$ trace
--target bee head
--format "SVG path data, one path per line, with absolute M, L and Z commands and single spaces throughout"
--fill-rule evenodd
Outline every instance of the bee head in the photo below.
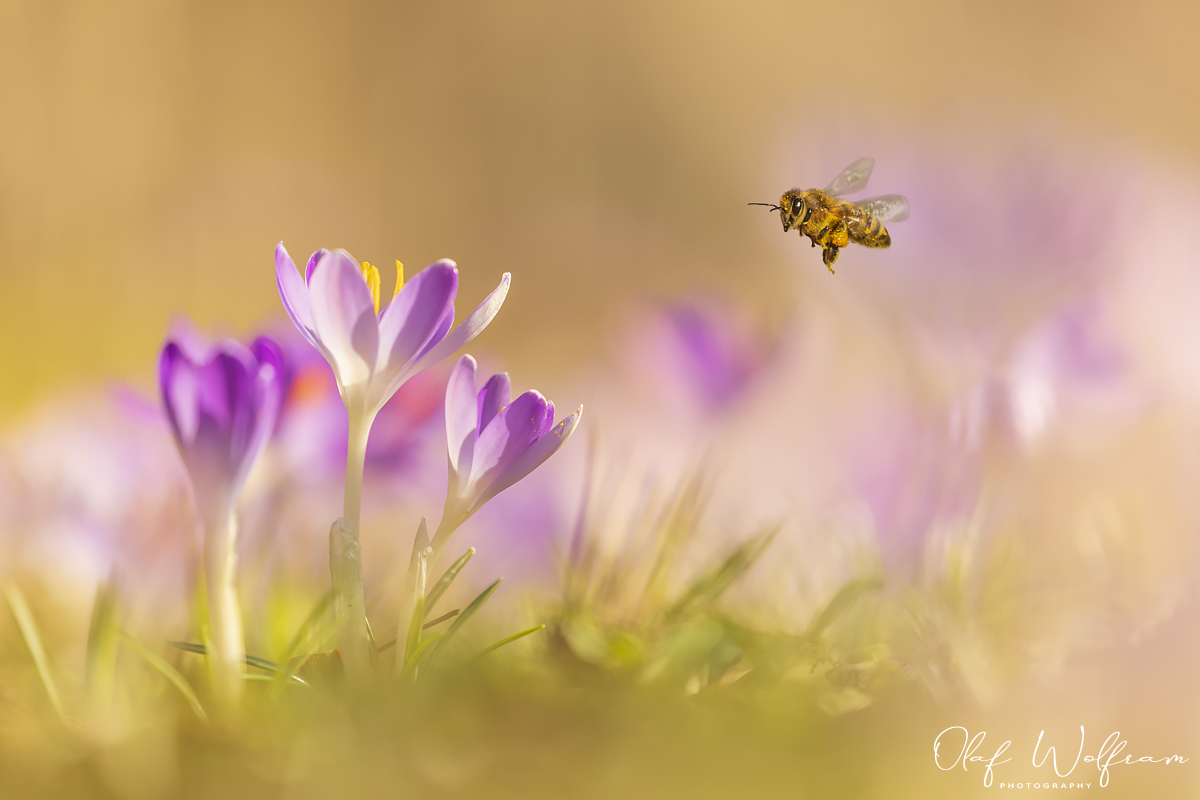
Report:
M 790 190 L 781 197 L 779 205 L 784 233 L 797 227 L 807 218 L 808 212 L 798 190 Z

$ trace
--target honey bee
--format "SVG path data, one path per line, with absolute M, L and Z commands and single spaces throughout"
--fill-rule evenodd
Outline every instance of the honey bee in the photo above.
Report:
M 902 221 L 908 218 L 908 200 L 899 194 L 884 195 L 855 202 L 839 199 L 843 195 L 859 192 L 865 188 L 874 165 L 874 158 L 864 157 L 853 162 L 824 189 L 791 189 L 782 195 L 779 204 L 753 203 L 748 205 L 763 205 L 780 211 L 784 232 L 794 229 L 811 240 L 813 248 L 821 245 L 823 261 L 831 273 L 840 249 L 852 242 L 871 248 L 888 248 L 891 243 L 890 235 L 882 223 Z

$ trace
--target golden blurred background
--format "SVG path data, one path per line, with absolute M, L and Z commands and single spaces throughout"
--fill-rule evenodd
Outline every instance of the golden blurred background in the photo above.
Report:
M 274 279 L 273 247 L 281 239 L 300 263 L 317 247 L 341 247 L 382 267 L 386 297 L 394 258 L 412 272 L 443 256 L 461 265 L 460 318 L 510 270 L 514 283 L 505 308 L 478 343 L 521 387 L 565 383 L 597 364 L 602 377 L 631 335 L 630 311 L 650 297 L 697 295 L 730 298 L 766 329 L 799 331 L 805 346 L 774 400 L 729 428 L 749 453 L 722 478 L 755 482 L 772 467 L 815 496 L 842 450 L 871 450 L 889 429 L 902 441 L 878 471 L 902 489 L 922 492 L 921 463 L 954 474 L 953 452 L 967 451 L 993 473 L 999 517 L 1013 524 L 1013 583 L 988 592 L 1006 635 L 1051 644 L 977 656 L 963 670 L 996 678 L 928 705 L 887 707 L 838 726 L 841 758 L 853 760 L 858 739 L 876 759 L 861 779 L 886 797 L 981 795 L 981 772 L 940 774 L 927 758 L 937 731 L 954 724 L 1017 740 L 1022 760 L 1043 726 L 1065 743 L 1082 722 L 1096 742 L 1117 728 L 1136 734 L 1133 755 L 1196 754 L 1200 703 L 1191 684 L 1200 633 L 1193 546 L 1200 461 L 1184 443 L 1200 435 L 1200 376 L 1190 344 L 1195 255 L 1186 229 L 1200 177 L 1199 3 L 1060 0 L 878 2 L 461 3 L 0 0 L 0 270 L 0 422 L 13 422 L 50 397 L 117 379 L 149 389 L 160 345 L 173 316 L 244 337 L 283 317 Z M 1107 438 L 1026 451 L 989 441 L 944 446 L 963 384 L 987 417 L 992 372 L 1011 355 L 950 313 L 1012 315 L 1003 334 L 1017 341 L 1051 312 L 1108 299 L 1134 364 L 1113 381 L 1151 390 L 1095 415 Z M 849 248 L 831 277 L 808 245 L 749 202 L 773 201 L 790 185 L 820 186 L 858 155 L 881 157 L 870 190 L 913 197 L 913 219 L 893 231 L 893 250 L 868 256 Z M 1149 769 L 1123 780 L 1117 796 L 1184 796 L 1198 784 L 1192 772 Z M 954 207 L 1002 211 L 1033 187 L 1043 226 L 1021 214 L 978 220 L 941 254 L 924 246 L 956 233 Z M 645 427 L 669 428 L 690 446 L 695 422 L 670 408 Z M 803 404 L 794 438 L 773 416 Z M 787 328 L 797 304 L 825 326 Z M 1009 686 L 1008 661 L 1040 670 Z M 560 407 L 594 401 L 576 382 Z M 984 168 L 954 171 L 957 157 L 988 163 Z M 953 196 L 935 211 L 931 199 L 940 190 Z M 1137 228 L 1163 217 L 1144 242 Z M 70 483 L 48 467 L 47 486 Z M 1008 193 L 991 206 L 974 194 Z M 922 163 L 939 169 L 919 186 Z M 1162 208 L 1126 208 L 1161 197 Z M 1045 774 L 1010 767 L 1017 779 Z M 1055 424 L 1078 422 L 1069 407 Z M 756 495 L 732 492 L 748 508 Z
M 638 297 L 702 287 L 734 295 L 770 315 L 789 301 L 774 289 L 797 268 L 826 279 L 818 259 L 786 261 L 748 201 L 766 201 L 810 176 L 786 174 L 780 154 L 849 119 L 882 142 L 894 131 L 979 129 L 1001 141 L 1033 127 L 1148 155 L 1178 171 L 1195 171 L 1200 112 L 1194 97 L 1200 66 L 1193 47 L 1200 6 L 1179 2 L 963 2 L 553 3 L 232 2 L 3 0 L 0 4 L 0 237 L 5 291 L 0 292 L 0 412 L 8 418 L 63 386 L 118 376 L 148 386 L 157 349 L 172 314 L 186 313 L 204 327 L 245 333 L 281 312 L 272 276 L 272 247 L 282 238 L 299 260 L 318 246 L 341 246 L 378 265 L 401 259 L 411 271 L 442 255 L 458 260 L 464 277 L 458 313 L 465 314 L 505 270 L 514 272 L 514 292 L 486 341 L 535 380 L 599 354 L 623 307 Z M 847 159 L 827 162 L 811 184 L 825 183 Z

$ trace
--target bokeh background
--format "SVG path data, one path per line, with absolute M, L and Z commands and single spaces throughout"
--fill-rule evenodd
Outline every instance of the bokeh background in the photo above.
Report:
M 929 758 L 933 735 L 950 724 L 985 730 L 1026 754 L 1042 727 L 1066 736 L 1085 723 L 1091 743 L 1121 729 L 1134 755 L 1200 755 L 1194 670 L 1200 622 L 1195 592 L 1200 374 L 1195 307 L 1200 299 L 1200 251 L 1193 235 L 1200 206 L 1200 60 L 1194 47 L 1200 6 L 1181 2 L 822 2 L 690 3 L 73 2 L 0 0 L 0 416 L 24 485 L 82 485 L 103 509 L 123 503 L 87 473 L 87 463 L 111 463 L 110 418 L 61 414 L 72 398 L 120 384 L 152 396 L 154 361 L 171 321 L 183 315 L 206 331 L 248 336 L 284 320 L 272 273 L 274 244 L 282 239 L 298 261 L 317 247 L 341 247 L 384 268 L 399 258 L 411 272 L 442 256 L 461 266 L 460 317 L 509 270 L 514 285 L 503 312 L 471 351 L 570 407 L 587 401 L 619 472 L 650 449 L 681 475 L 705 452 L 726 466 L 712 515 L 743 533 L 771 514 L 852 516 L 816 526 L 849 541 L 865 507 L 876 558 L 899 582 L 928 583 L 930 553 L 962 544 L 937 526 L 968 528 L 975 508 L 992 508 L 985 564 L 964 567 L 972 612 L 944 624 L 966 688 L 886 709 L 840 727 L 835 762 L 853 772 L 858 741 L 874 766 L 858 775 L 860 791 L 900 797 L 974 796 L 982 775 L 936 772 Z M 844 250 L 831 277 L 815 252 L 760 207 L 793 186 L 821 186 L 862 154 L 878 159 L 869 192 L 909 195 L 913 218 L 893 226 L 890 251 Z M 805 588 L 793 596 L 763 582 L 740 598 L 774 625 L 793 607 L 811 608 L 853 570 L 828 541 L 795 535 L 779 544 L 778 564 L 804 564 Z M 723 391 L 688 373 L 673 336 L 690 324 L 659 310 L 682 300 L 732 349 L 723 362 L 747 398 L 727 414 Z M 1192 764 L 1122 775 L 1118 796 L 1186 796 L 1200 780 Z M 304 554 L 274 557 L 319 576 L 323 517 Z M 184 577 L 147 573 L 143 595 L 171 591 Z M 172 459 L 168 438 L 114 436 Z M 560 492 L 559 526 L 578 497 L 551 483 L 529 491 Z M 59 545 L 24 541 L 26 567 Z M 516 492 L 497 516 L 529 506 Z M 578 472 L 585 446 L 563 460 Z
M 1009 155 L 1013 140 L 1054 138 L 1068 154 L 1093 145 L 1155 161 L 1171 176 L 1194 176 L 1200 115 L 1194 96 L 1200 69 L 1190 38 L 1200 12 L 1189 3 L 1014 2 L 828 3 L 253 3 L 124 2 L 96 5 L 9 0 L 0 7 L 0 91 L 6 122 L 0 129 L 0 233 L 6 289 L 0 296 L 0 404 L 8 417 L 63 385 L 117 375 L 141 381 L 172 313 L 244 333 L 280 309 L 269 268 L 273 243 L 283 239 L 295 254 L 337 245 L 377 264 L 399 259 L 414 268 L 446 255 L 461 263 L 467 297 L 479 296 L 506 269 L 518 275 L 510 310 L 492 331 L 493 342 L 536 377 L 597 355 L 623 304 L 651 293 L 710 287 L 778 315 L 793 296 L 778 289 L 801 272 L 825 291 L 846 291 L 849 280 L 833 283 L 748 200 L 769 201 L 794 184 L 823 185 L 850 159 L 916 141 L 962 148 L 966 159 L 992 160 Z M 893 163 L 881 160 L 873 189 L 903 192 Z M 1100 184 L 1062 187 L 1064 204 L 1107 191 Z M 875 271 L 895 269 L 887 259 L 874 259 Z

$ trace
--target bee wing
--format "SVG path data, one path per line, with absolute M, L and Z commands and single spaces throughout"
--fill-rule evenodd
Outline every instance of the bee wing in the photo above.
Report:
M 906 220 L 909 216 L 909 205 L 906 197 L 895 194 L 890 194 L 857 201 L 854 204 L 866 209 L 881 222 L 897 222 Z
M 824 190 L 828 194 L 836 196 L 853 193 L 864 190 L 874 166 L 875 160 L 871 157 L 864 157 L 855 161 L 842 171 Z

